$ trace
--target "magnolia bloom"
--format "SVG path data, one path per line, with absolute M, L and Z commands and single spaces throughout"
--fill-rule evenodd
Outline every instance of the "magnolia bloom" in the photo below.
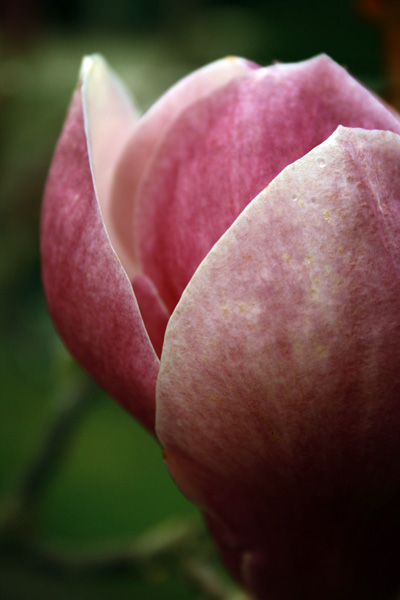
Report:
M 42 234 L 43 281 L 49 308 L 59 333 L 74 356 L 100 384 L 161 441 L 171 474 L 184 493 L 201 508 L 223 559 L 239 582 L 258 598 L 272 600 L 393 599 L 400 573 L 400 118 L 326 55 L 303 62 L 262 68 L 241 58 L 222 59 L 182 79 L 140 119 L 121 82 L 99 56 L 86 57 L 50 170 L 43 203 Z

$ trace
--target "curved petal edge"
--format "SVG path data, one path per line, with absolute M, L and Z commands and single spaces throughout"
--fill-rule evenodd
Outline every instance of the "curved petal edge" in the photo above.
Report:
M 128 277 L 111 245 L 101 214 L 92 177 L 83 112 L 82 87 L 80 83 L 73 97 L 65 124 L 53 158 L 44 195 L 41 226 L 42 277 L 50 313 L 62 338 L 73 355 L 98 382 L 130 412 L 150 430 L 154 432 L 155 388 L 159 362 L 148 336 Z
M 399 554 L 396 539 L 400 532 L 396 506 L 400 495 L 400 439 L 398 433 L 400 425 L 400 260 L 400 135 L 389 132 L 339 127 L 329 139 L 281 172 L 262 193 L 253 200 L 211 250 L 194 275 L 170 319 L 166 334 L 157 386 L 157 434 L 165 450 L 166 462 L 181 489 L 207 513 L 218 543 L 241 581 L 252 590 L 287 600 L 304 588 L 309 598 L 324 598 L 333 563 L 340 593 L 346 590 L 346 581 L 356 587 L 382 585 L 397 578 Z M 317 564 L 321 579 L 317 581 L 305 568 Z M 383 544 L 385 560 L 378 558 Z

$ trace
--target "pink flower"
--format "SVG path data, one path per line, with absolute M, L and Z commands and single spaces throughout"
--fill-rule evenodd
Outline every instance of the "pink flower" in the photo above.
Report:
M 176 84 L 140 120 L 122 85 L 100 57 L 85 58 L 80 77 L 54 157 L 45 191 L 42 226 L 43 281 L 51 315 L 67 347 L 95 379 L 160 439 L 171 474 L 185 494 L 202 509 L 223 558 L 236 578 L 260 599 L 282 600 L 383 599 L 393 597 L 400 575 L 400 118 L 325 55 L 298 63 L 261 68 L 243 59 L 228 58 L 209 65 Z

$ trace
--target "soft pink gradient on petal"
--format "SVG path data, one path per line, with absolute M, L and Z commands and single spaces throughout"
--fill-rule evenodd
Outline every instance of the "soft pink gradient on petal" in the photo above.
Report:
M 369 598 L 381 588 L 382 598 L 390 598 L 388 587 L 398 584 L 400 469 L 400 136 L 392 132 L 340 128 L 325 142 L 285 169 L 245 210 L 212 249 L 193 276 L 168 324 L 157 387 L 157 434 L 165 449 L 167 463 L 180 488 L 209 514 L 217 540 L 239 578 L 262 599 L 291 600 L 304 597 L 310 600 L 358 597 Z
M 135 234 L 144 271 L 152 279 L 169 309 L 173 309 L 198 265 L 213 245 L 245 207 L 282 169 L 328 138 L 339 125 L 400 132 L 400 118 L 329 58 L 323 55 L 307 61 L 294 64 L 279 64 L 263 69 L 251 70 L 189 106 L 171 125 L 151 162 L 138 192 L 135 227 Z
M 157 291 L 150 279 L 144 275 L 140 274 L 133 279 L 132 284 L 133 288 L 141 313 L 146 329 L 151 340 L 155 351 L 159 358 L 162 350 L 166 326 L 171 315 L 161 300 Z
M 101 215 L 94 188 L 88 153 L 88 143 L 85 133 L 81 91 L 80 86 L 75 92 L 63 131 L 55 152 L 45 191 L 41 228 L 43 281 L 50 312 L 61 337 L 77 360 L 106 390 L 151 431 L 154 431 L 155 386 L 159 363 L 148 336 L 129 280 L 117 256 L 111 246 Z
M 97 196 L 106 231 L 112 246 L 126 272 L 132 263 L 132 256 L 127 254 L 125 246 L 120 239 L 112 217 L 113 208 L 112 201 L 116 200 L 112 195 L 112 190 L 115 186 L 116 167 L 128 141 L 135 130 L 138 122 L 138 115 L 123 84 L 116 75 L 108 66 L 101 56 L 95 55 L 84 58 L 81 69 L 83 109 L 86 135 L 89 141 L 89 158 Z M 170 314 L 163 303 L 155 287 L 145 275 L 140 275 L 135 278 L 134 292 L 148 333 L 158 356 L 160 356 L 165 329 Z M 136 264 L 136 270 L 141 268 Z
M 86 132 L 89 140 L 89 157 L 94 178 L 97 196 L 105 226 L 112 245 L 124 267 L 129 265 L 130 257 L 125 255 L 124 248 L 113 225 L 111 217 L 111 195 L 116 167 L 127 142 L 131 136 L 139 118 L 139 114 L 122 82 L 100 55 L 92 55 L 83 59 L 81 71 L 83 108 Z
M 133 278 L 138 272 L 136 252 L 136 241 L 134 235 L 134 210 L 137 188 L 147 168 L 154 151 L 170 125 L 185 108 L 200 98 L 205 97 L 217 88 L 257 67 L 254 63 L 241 58 L 229 57 L 210 64 L 190 74 L 175 85 L 155 103 L 141 119 L 129 143 L 118 169 L 114 184 L 112 200 L 112 209 L 113 225 L 124 247 L 123 253 L 124 257 L 130 257 L 125 266 L 129 276 Z

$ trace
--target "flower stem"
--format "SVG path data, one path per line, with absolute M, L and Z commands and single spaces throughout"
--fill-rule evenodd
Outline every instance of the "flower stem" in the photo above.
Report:
M 28 462 L 14 489 L 2 505 L 2 510 L 0 514 L 0 538 L 3 540 L 10 537 L 24 537 L 31 533 L 32 526 L 35 520 L 37 506 L 51 484 L 56 473 L 60 468 L 76 429 L 81 423 L 83 417 L 94 404 L 98 388 L 88 377 L 82 376 L 66 389 L 56 403 L 57 408 L 54 416 L 37 451 Z
M 67 452 L 74 433 L 98 398 L 97 387 L 89 378 L 82 377 L 64 392 L 57 404 L 58 409 L 35 456 L 30 460 L 10 498 L 0 513 L 0 559 L 12 560 L 54 578 L 63 580 L 88 578 L 93 579 L 128 576 L 148 581 L 152 580 L 157 572 L 174 572 L 189 583 L 193 590 L 209 600 L 247 600 L 238 590 L 220 574 L 213 563 L 210 544 L 200 522 L 181 519 L 169 519 L 131 542 L 117 545 L 108 543 L 103 549 L 85 553 L 67 551 L 57 546 L 44 545 L 37 539 L 33 527 L 38 507 L 58 471 Z
M 34 506 L 47 490 L 55 473 L 60 467 L 62 460 L 68 450 L 72 437 L 75 432 L 77 425 L 81 423 L 83 417 L 94 404 L 97 389 L 94 384 L 89 378 L 85 377 L 64 394 L 59 404 L 59 408 L 38 452 L 27 468 L 21 480 L 17 494 L 26 508 Z

